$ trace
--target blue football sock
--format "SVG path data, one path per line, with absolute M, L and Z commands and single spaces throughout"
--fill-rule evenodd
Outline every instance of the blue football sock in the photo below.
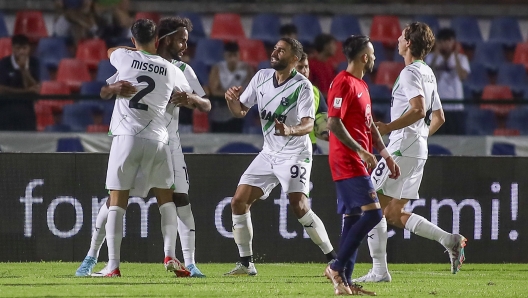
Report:
M 340 239 L 340 245 L 341 247 L 344 243 L 345 238 L 346 240 L 346 236 L 353 225 L 361 218 L 361 214 L 355 214 L 344 217 L 344 221 L 342 235 Z M 351 258 L 346 264 L 344 271 L 344 274 L 348 283 L 350 284 L 351 282 L 351 275 L 353 271 L 354 267 L 355 260 L 357 255 L 357 249 L 356 251 Z

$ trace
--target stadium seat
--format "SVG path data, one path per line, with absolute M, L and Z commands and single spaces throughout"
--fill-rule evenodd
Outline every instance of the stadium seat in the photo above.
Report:
M 206 36 L 201 16 L 197 13 L 191 12 L 185 12 L 178 14 L 181 17 L 187 18 L 191 21 L 193 28 L 191 35 L 190 33 L 190 38 L 193 42 L 199 38 L 205 38 Z
M 336 39 L 340 41 L 344 41 L 351 35 L 361 35 L 362 33 L 360 25 L 358 20 L 355 16 L 351 15 L 337 15 L 333 17 L 331 25 L 330 32 Z
M 486 68 L 483 64 L 475 62 L 470 64 L 471 73 L 470 71 L 469 75 L 464 83 L 472 94 L 480 94 L 486 85 L 490 83 Z
M 59 138 L 57 144 L 57 148 L 56 152 L 84 152 L 84 149 L 81 142 L 79 138 Z
M 510 129 L 515 129 L 520 131 L 522 135 L 527 135 L 528 133 L 528 109 L 522 106 L 509 112 L 506 123 L 506 127 Z
M 509 47 L 513 47 L 518 43 L 523 41 L 523 39 L 518 21 L 517 19 L 510 17 L 496 17 L 491 21 L 491 25 L 489 37 L 489 41 L 497 42 Z
M 73 103 L 73 100 L 51 100 L 47 99 L 45 100 L 37 100 L 34 105 L 35 112 L 36 116 L 37 128 L 38 131 L 43 131 L 45 127 L 54 123 L 52 115 L 52 108 L 61 108 L 66 105 Z M 41 81 L 41 86 L 40 95 L 69 95 L 70 91 L 68 87 L 65 83 L 54 81 Z
M 217 39 L 200 39 L 197 44 L 194 59 L 194 61 L 202 61 L 205 65 L 210 66 L 214 64 L 223 60 L 224 45 L 222 41 Z
M 404 63 L 404 58 L 399 53 L 398 47 L 395 47 L 393 57 L 393 61 L 395 62 L 399 62 Z
M 274 45 L 280 38 L 280 24 L 281 24 L 279 16 L 275 14 L 259 14 L 253 17 L 253 23 L 251 33 L 251 38 L 261 40 L 266 43 Z
M 240 142 L 232 142 L 234 143 L 229 143 L 218 149 L 217 153 L 257 153 L 261 151 L 253 145 L 251 144 Z
M 481 109 L 473 106 L 470 106 L 465 109 L 466 119 L 466 126 L 465 130 L 467 135 L 491 135 L 496 127 L 495 116 L 493 111 Z
M 452 19 L 451 24 L 452 29 L 455 31 L 458 42 L 459 40 L 463 45 L 470 46 L 474 46 L 478 43 L 483 41 L 482 35 L 478 23 L 477 18 L 470 16 L 460 16 Z
M 368 87 L 371 100 L 374 101 L 379 101 L 381 100 L 386 101 L 391 99 L 391 89 L 389 89 L 386 85 L 370 84 Z
M 48 35 L 42 12 L 34 10 L 23 10 L 17 12 L 14 27 L 14 35 L 19 34 L 23 34 L 27 36 L 33 41 L 37 41 L 39 39 L 44 37 L 48 37 Z
M 384 46 L 393 47 L 397 45 L 399 36 L 401 36 L 402 30 L 400 26 L 399 20 L 397 16 L 383 15 L 377 15 L 373 17 L 370 32 L 370 36 L 371 40 L 376 41 L 382 42 Z
M 36 54 L 40 61 L 45 67 L 50 68 L 57 68 L 61 59 L 69 57 L 69 52 L 64 38 L 54 37 L 49 37 L 47 38 L 41 38 L 38 43 Z
M 488 85 L 483 88 L 482 99 L 485 100 L 498 100 L 513 101 L 513 96 L 511 90 L 508 86 L 502 85 Z M 501 116 L 505 116 L 512 110 L 516 107 L 514 104 L 508 105 L 486 104 L 482 104 L 481 107 L 483 109 L 488 109 L 494 111 L 497 115 Z
M 106 43 L 101 39 L 96 38 L 94 39 L 90 39 L 82 41 L 77 45 L 76 58 L 77 59 L 85 62 L 89 69 L 93 70 L 97 68 L 98 65 L 101 60 L 108 59 L 107 48 Z
M 523 89 L 523 94 L 522 99 L 527 100 L 528 100 L 528 86 L 524 86 L 526 87 Z
M 496 136 L 518 136 L 520 135 L 520 131 L 516 129 L 506 128 L 498 128 L 494 130 L 493 135 Z
M 10 35 L 7 29 L 6 23 L 5 20 L 4 15 L 1 11 L 0 14 L 0 38 L 7 37 Z
M 336 51 L 334 55 L 327 59 L 334 67 L 336 70 L 340 63 L 348 61 L 347 60 L 347 59 L 343 52 L 342 43 L 341 41 L 337 41 L 336 44 Z
M 262 69 L 271 68 L 271 64 L 270 59 L 265 59 L 267 60 L 260 61 L 257 67 L 257 71 Z
M 107 43 L 108 48 L 116 47 L 118 46 L 122 46 L 135 47 L 130 38 L 124 37 L 115 37 L 111 38 L 108 38 L 107 41 L 108 45 Z
M 515 156 L 516 154 L 515 145 L 510 143 L 498 142 L 494 142 L 491 149 L 491 155 L 506 156 Z
M 113 111 L 115 104 L 115 100 L 104 100 L 106 101 L 102 101 L 101 105 L 103 109 L 104 114 L 103 117 L 103 123 L 106 124 L 110 124 L 111 119 Z
M 101 60 L 98 65 L 97 70 L 96 76 L 95 80 L 98 81 L 102 82 L 106 82 L 106 80 L 116 73 L 117 70 L 115 68 L 110 62 L 109 60 Z
M 161 16 L 159 13 L 155 12 L 145 12 L 147 11 L 141 12 L 141 11 L 136 13 L 135 18 L 136 20 L 141 19 L 148 19 L 152 20 L 157 24 L 158 24 L 161 17 Z
M 204 86 L 208 85 L 209 75 L 209 68 L 202 62 L 198 60 L 193 60 L 190 65 L 193 69 L 197 76 L 200 83 Z
M 269 57 L 266 51 L 264 44 L 261 40 L 254 39 L 243 39 L 238 41 L 240 57 L 241 60 L 248 63 L 255 68 L 259 62 L 264 60 L 269 59 Z
M 297 38 L 305 47 L 309 45 L 313 44 L 314 40 L 316 36 L 322 33 L 322 30 L 317 16 L 312 14 L 301 14 L 295 15 L 292 19 L 292 23 L 296 26 L 298 31 Z
M 241 21 L 240 15 L 235 13 L 217 13 L 214 15 L 210 37 L 210 38 L 223 40 L 224 41 L 238 41 L 246 38 L 246 37 Z
M 257 105 L 255 105 L 249 109 L 245 117 L 244 118 L 243 133 L 246 134 L 261 134 L 262 132 L 261 124 L 260 122 L 260 118 Z
M 101 81 L 91 81 L 89 82 L 83 82 L 80 89 L 80 95 L 95 95 L 98 100 L 101 88 L 106 85 L 106 83 Z
M 5 57 L 11 55 L 12 51 L 11 42 L 11 38 L 9 37 L 3 37 L 5 38 L 0 38 L 0 59 Z
M 430 27 L 434 34 L 436 34 L 438 31 L 440 27 L 439 22 L 436 16 L 430 15 L 418 15 L 413 18 L 413 21 L 417 22 L 421 22 L 426 24 Z
M 66 8 L 77 9 L 82 7 L 84 0 L 62 0 L 63 4 L 64 7 Z
M 348 66 L 348 62 L 346 61 L 342 61 L 344 62 L 339 63 L 336 69 L 336 73 L 338 73 L 344 70 L 346 70 L 347 66 Z
M 374 49 L 374 53 L 376 57 L 376 60 L 374 65 L 374 69 L 376 69 L 378 68 L 380 63 L 385 61 L 389 61 L 386 54 L 385 49 L 382 42 L 378 41 L 373 41 L 371 42 L 372 44 Z
M 511 91 L 518 94 L 523 93 L 524 89 L 528 84 L 528 80 L 527 76 L 526 71 L 523 65 L 517 64 L 504 63 L 499 67 L 497 80 L 497 84 L 502 85 L 506 85 L 510 87 Z
M 520 64 L 524 65 L 525 68 L 528 72 L 528 42 L 523 42 L 525 43 L 518 43 L 515 49 L 513 60 L 513 63 Z
M 399 75 L 405 66 L 404 63 L 384 61 L 380 63 L 376 74 L 375 83 L 376 84 L 384 85 L 391 89 Z
M 57 73 L 57 81 L 66 83 L 66 84 L 70 89 L 72 91 L 78 91 L 80 88 L 83 82 L 91 81 L 90 74 L 88 68 L 84 62 L 80 60 L 74 59 L 62 59 L 59 65 Z
M 206 133 L 210 131 L 208 113 L 199 111 L 198 109 L 194 109 L 192 114 L 193 120 L 192 119 L 193 125 L 193 133 Z
M 477 62 L 483 64 L 487 70 L 493 72 L 497 71 L 500 65 L 505 62 L 505 58 L 503 48 L 501 44 L 496 42 L 481 42 L 476 45 L 474 57 L 472 62 Z
M 69 125 L 74 132 L 85 132 L 88 125 L 93 124 L 92 109 L 95 108 L 99 108 L 99 105 L 94 103 L 74 103 L 74 104 L 63 106 L 63 123 Z
M 451 151 L 448 149 L 440 145 L 436 144 L 428 144 L 428 155 L 452 155 Z

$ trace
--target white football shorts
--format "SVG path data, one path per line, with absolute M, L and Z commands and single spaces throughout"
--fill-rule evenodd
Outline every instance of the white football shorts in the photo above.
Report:
M 278 157 L 260 152 L 241 177 L 238 185 L 246 184 L 252 186 L 261 188 L 264 194 L 260 199 L 266 199 L 274 188 L 280 183 L 284 192 L 287 193 L 301 192 L 308 196 L 309 192 L 310 177 L 312 164 L 312 159 L 308 158 L 292 157 L 288 158 Z
M 424 166 L 427 160 L 402 156 L 392 156 L 393 158 L 400 168 L 401 174 L 398 179 L 393 179 L 389 178 L 390 172 L 387 166 L 385 159 L 381 159 L 376 167 L 371 174 L 371 181 L 374 187 L 377 192 L 396 199 L 419 199 L 419 195 L 418 193 L 423 175 Z
M 130 196 L 146 197 L 150 188 L 155 188 L 168 189 L 174 187 L 174 181 L 172 165 L 170 161 L 170 153 L 169 146 L 159 141 L 124 135 L 113 136 L 108 163 L 106 182 L 106 188 L 110 190 L 130 190 Z

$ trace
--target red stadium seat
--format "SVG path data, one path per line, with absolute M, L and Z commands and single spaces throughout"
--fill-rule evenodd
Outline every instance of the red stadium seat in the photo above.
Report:
M 100 61 L 103 60 L 108 59 L 107 52 L 107 47 L 105 42 L 101 39 L 88 39 L 90 40 L 85 40 L 79 43 L 77 47 L 76 58 L 77 59 L 85 62 L 88 67 L 92 70 L 97 68 Z
M 141 19 L 149 19 L 153 20 L 156 24 L 158 24 L 161 17 L 159 13 L 155 12 L 137 12 L 135 18 L 136 20 Z
M 62 109 L 63 105 L 71 104 L 74 102 L 71 100 L 37 100 L 34 105 L 37 123 L 37 130 L 42 131 L 44 130 L 46 126 L 54 124 L 52 113 L 53 109 Z M 52 81 L 45 81 L 41 83 L 40 95 L 70 95 L 70 90 L 66 84 L 62 82 Z
M 484 87 L 482 95 L 482 100 L 499 100 L 512 101 L 513 97 L 512 93 L 509 87 L 504 85 L 488 85 Z M 502 117 L 507 115 L 510 111 L 516 108 L 515 104 L 506 105 L 482 104 L 481 107 L 483 109 L 488 109 L 493 111 L 497 115 Z
M 338 65 L 342 62 L 346 62 L 347 60 L 346 56 L 343 54 L 342 43 L 341 41 L 337 41 L 336 44 L 336 51 L 334 55 L 328 59 L 332 64 L 334 67 L 334 69 L 337 69 Z
M 525 43 L 518 43 L 515 49 L 513 60 L 513 63 L 525 65 L 524 66 L 528 72 L 528 42 L 523 42 Z
M 205 133 L 209 132 L 209 126 L 208 113 L 202 112 L 201 113 L 198 109 L 194 109 L 196 110 L 193 110 L 193 132 L 196 133 Z
M 34 42 L 43 37 L 48 37 L 48 33 L 46 27 L 41 11 L 25 10 L 17 12 L 15 21 L 14 30 L 14 35 L 19 34 L 23 34 L 27 36 Z
M 240 15 L 233 13 L 218 13 L 214 16 L 210 38 L 216 39 L 220 39 L 224 41 L 238 41 L 246 38 L 241 21 Z
M 494 130 L 493 135 L 498 136 L 516 136 L 520 135 L 520 131 L 518 129 L 502 128 L 498 128 Z
M 397 45 L 398 41 L 397 41 L 402 32 L 400 25 L 399 20 L 397 16 L 382 15 L 378 15 L 373 17 L 372 22 L 370 33 L 370 38 L 374 41 L 378 41 L 382 42 L 386 46 L 393 47 Z
M 0 38 L 0 59 L 5 57 L 11 55 L 12 51 L 11 42 L 11 38 L 9 37 L 3 37 L 5 38 Z
M 91 81 L 91 77 L 87 65 L 83 61 L 76 59 L 62 59 L 59 65 L 57 73 L 57 81 L 66 83 L 71 91 L 79 91 L 81 86 L 83 82 Z
M 385 85 L 391 90 L 400 73 L 406 65 L 404 63 L 398 62 L 382 61 L 378 67 L 374 84 Z
M 264 44 L 261 40 L 242 39 L 238 41 L 240 55 L 240 59 L 248 63 L 256 68 L 259 62 L 265 60 L 269 60 L 269 56 L 267 54 Z

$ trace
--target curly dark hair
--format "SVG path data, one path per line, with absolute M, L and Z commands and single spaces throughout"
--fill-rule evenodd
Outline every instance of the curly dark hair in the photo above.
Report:
M 410 50 L 412 56 L 419 59 L 423 59 L 431 50 L 435 43 L 435 37 L 432 31 L 428 25 L 424 23 L 418 22 L 413 22 L 406 27 L 404 33 L 405 40 L 410 41 Z
M 193 28 L 192 23 L 189 18 L 184 18 L 177 16 L 173 17 L 165 17 L 160 20 L 158 30 L 158 37 L 161 37 L 176 30 L 181 27 L 185 27 L 189 33 L 190 32 L 191 32 Z

